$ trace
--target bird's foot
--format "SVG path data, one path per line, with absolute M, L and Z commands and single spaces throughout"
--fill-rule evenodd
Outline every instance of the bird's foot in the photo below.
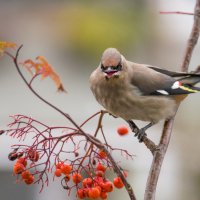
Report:
M 147 130 L 147 129 L 154 125 L 154 123 L 152 122 L 148 124 L 144 127 L 140 129 L 136 132 L 135 136 L 138 138 L 139 142 L 143 142 L 143 138 L 148 135 L 144 132 Z
M 143 142 L 143 138 L 148 135 L 145 133 L 146 129 L 145 127 L 140 129 L 139 129 L 135 135 L 133 136 L 137 137 L 140 143 Z
M 109 115 L 115 118 L 119 118 L 118 117 L 110 113 L 109 114 Z

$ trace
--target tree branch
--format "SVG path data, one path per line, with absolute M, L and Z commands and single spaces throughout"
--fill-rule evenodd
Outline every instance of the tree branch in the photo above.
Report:
M 189 67 L 189 65 L 192 55 L 194 48 L 197 43 L 199 37 L 200 27 L 200 0 L 196 0 L 196 3 L 194 11 L 194 21 L 190 36 L 189 37 L 183 59 L 181 66 L 181 70 L 184 72 L 187 72 Z
M 155 151 L 152 163 L 147 182 L 146 187 L 144 198 L 144 200 L 154 200 L 155 198 L 156 188 L 161 168 L 168 146 L 171 137 L 174 120 L 175 115 L 174 117 L 169 120 L 165 121 L 161 139 L 156 152 Z M 181 71 L 186 72 L 188 71 L 189 65 L 195 45 L 196 45 L 199 37 L 200 27 L 200 0 L 197 0 L 196 3 L 194 11 L 194 21 L 191 33 L 187 43 L 187 45 L 184 56 L 182 61 L 181 70 Z M 176 108 L 178 109 L 179 104 Z

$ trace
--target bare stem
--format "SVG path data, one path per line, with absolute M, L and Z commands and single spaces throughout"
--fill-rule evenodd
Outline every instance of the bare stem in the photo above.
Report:
M 168 146 L 171 137 L 174 120 L 175 115 L 174 117 L 169 120 L 165 121 L 161 139 L 157 150 L 154 154 L 154 155 L 152 163 L 147 182 L 146 187 L 144 198 L 144 200 L 154 200 L 155 198 L 156 188 L 161 168 Z M 187 43 L 187 45 L 184 56 L 182 61 L 181 70 L 181 71 L 186 72 L 188 71 L 189 65 L 192 55 L 195 46 L 197 42 L 199 37 L 200 27 L 200 0 L 196 0 L 196 3 L 194 11 L 194 21 L 191 33 Z

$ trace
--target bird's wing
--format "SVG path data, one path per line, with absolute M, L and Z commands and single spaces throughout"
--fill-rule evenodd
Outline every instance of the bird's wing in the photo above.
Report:
M 164 69 L 158 67 L 152 66 L 147 65 L 147 67 L 148 67 L 156 71 L 169 76 L 172 77 L 176 78 L 176 80 L 178 80 L 182 82 L 183 84 L 194 85 L 198 83 L 199 81 L 200 83 L 200 74 L 190 73 L 180 72 L 176 72 Z
M 138 87 L 142 94 L 145 95 L 176 95 L 194 93 L 200 91 L 200 89 L 184 82 L 184 79 L 188 81 L 189 80 L 191 75 L 186 73 L 182 73 L 174 72 L 150 66 L 147 66 L 133 63 L 132 72 L 131 83 L 137 87 Z M 200 74 L 198 77 L 198 81 L 200 81 Z M 175 77 L 180 77 L 178 81 Z M 193 76 L 196 77 L 198 76 Z
M 172 77 L 184 77 L 188 75 L 190 75 L 190 73 L 180 72 L 176 72 L 168 70 L 153 66 L 147 65 L 145 66 L 149 68 L 150 68 L 156 71 L 169 76 Z

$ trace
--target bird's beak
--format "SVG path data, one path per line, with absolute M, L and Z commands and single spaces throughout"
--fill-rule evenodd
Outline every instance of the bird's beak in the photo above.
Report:
M 111 76 L 117 72 L 119 71 L 117 70 L 115 70 L 110 67 L 109 67 L 104 70 L 102 71 L 105 73 L 110 77 Z

